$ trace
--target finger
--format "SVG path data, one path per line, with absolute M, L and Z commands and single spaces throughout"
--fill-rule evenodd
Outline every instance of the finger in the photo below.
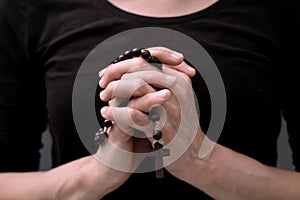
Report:
M 148 93 L 155 92 L 155 89 L 153 88 L 143 80 L 141 79 L 126 79 L 128 80 L 111 81 L 107 86 L 100 94 L 100 99 L 105 102 L 106 102 L 116 97 L 124 98 L 128 98 L 132 96 L 135 97 L 139 97 L 144 95 Z
M 102 69 L 100 72 L 99 70 L 98 76 L 101 77 L 103 76 L 107 68 Z
M 116 107 L 106 106 L 101 109 L 101 115 L 105 118 L 109 120 L 114 121 L 122 131 L 132 136 L 134 132 L 133 129 L 139 130 L 144 132 L 148 132 L 153 129 L 153 125 L 150 120 L 148 115 L 144 114 L 144 113 L 132 108 L 126 107 Z
M 164 47 L 153 47 L 147 49 L 150 51 L 151 55 L 157 57 L 161 62 L 169 67 L 180 71 L 186 74 L 191 77 L 195 75 L 196 71 L 195 70 L 187 61 L 183 56 L 182 54 Z M 120 78 L 123 74 L 136 70 L 142 65 L 143 65 L 148 62 L 143 59 L 139 57 L 138 57 L 127 60 L 124 60 L 124 61 L 109 65 L 108 67 L 104 69 L 99 72 L 99 77 L 101 78 L 99 86 L 103 88 L 107 86 L 105 85 L 112 80 L 115 80 Z M 177 66 L 184 62 L 182 61 L 185 61 L 186 65 L 182 66 Z
M 163 68 L 164 73 L 171 75 L 176 77 L 177 83 L 173 88 L 172 86 L 172 91 L 175 95 L 181 105 L 185 104 L 185 102 L 193 102 L 193 106 L 194 104 L 194 91 L 192 85 L 191 79 L 185 74 L 173 69 L 165 67 L 166 68 Z M 188 108 L 187 106 L 183 106 L 184 109 Z
M 163 63 L 167 66 L 169 67 L 177 70 L 184 73 L 190 77 L 193 77 L 196 73 L 196 71 L 192 65 L 185 59 L 184 58 L 183 54 L 180 53 L 169 49 L 164 47 L 153 47 L 147 49 L 150 51 L 151 55 L 156 57 Z
M 164 47 L 152 47 L 147 49 L 150 51 L 151 55 L 156 57 L 163 63 L 169 65 L 176 65 L 180 64 L 183 60 L 184 59 L 183 54 L 176 52 Z M 114 66 L 116 66 L 115 69 L 122 74 L 123 74 L 130 71 L 135 68 L 134 65 L 126 65 L 126 67 L 119 68 L 119 63 L 111 64 Z M 147 62 L 143 59 L 141 59 L 137 60 L 137 58 L 133 58 L 130 60 L 136 59 L 136 61 L 133 61 L 134 63 L 139 65 Z M 105 68 L 99 72 L 99 77 L 102 77 L 104 74 L 107 68 Z M 127 64 L 131 61 L 127 60 L 125 60 L 121 63 L 123 64 Z M 113 73 L 112 75 L 117 75 L 117 73 Z
M 140 71 L 123 75 L 121 80 L 115 81 L 110 82 L 104 90 L 100 94 L 100 98 L 104 101 L 108 101 L 113 98 L 116 97 L 124 98 L 133 96 L 134 97 L 139 97 L 151 92 L 156 92 L 149 84 L 155 85 L 156 87 L 165 88 L 169 88 L 175 85 L 176 81 L 176 78 L 167 74 L 161 72 L 155 71 Z
M 180 53 L 169 49 L 164 47 L 151 47 L 146 49 L 149 50 L 152 56 L 154 56 L 159 59 L 162 63 L 170 65 L 176 65 L 180 64 L 183 60 L 184 59 L 183 54 Z
M 164 89 L 162 90 L 150 93 L 147 94 L 141 97 L 132 99 L 127 106 L 133 108 L 145 113 L 149 112 L 151 108 L 152 108 L 157 105 L 161 105 L 167 102 L 171 96 L 171 92 L 167 89 Z
M 150 69 L 154 70 L 158 70 L 157 68 L 151 65 L 145 60 L 142 58 L 138 57 L 127 60 L 124 60 L 124 61 L 109 65 L 108 67 L 104 69 L 99 72 L 100 79 L 99 86 L 103 88 L 105 88 L 108 83 L 113 80 L 117 80 L 120 79 L 123 74 L 140 70 L 150 70 Z
M 140 78 L 142 79 L 147 83 L 162 88 L 169 88 L 173 87 L 176 83 L 176 77 L 159 71 L 139 71 L 137 72 L 125 74 L 121 77 L 125 80 L 128 79 Z
M 193 67 L 189 67 L 191 66 L 185 62 L 183 62 L 178 65 L 163 65 L 163 69 L 165 67 L 173 69 L 179 72 L 181 72 L 190 77 L 192 77 L 196 75 L 196 71 Z

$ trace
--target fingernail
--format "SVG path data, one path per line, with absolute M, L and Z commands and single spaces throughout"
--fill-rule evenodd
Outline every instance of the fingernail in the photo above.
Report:
M 102 88 L 104 88 L 104 79 L 102 77 L 99 82 L 99 86 Z
M 105 68 L 101 70 L 98 74 L 100 78 L 103 76 L 106 69 L 107 68 Z
M 166 90 L 161 90 L 156 93 L 157 97 L 161 98 L 165 98 L 167 95 L 167 94 Z
M 100 112 L 101 112 L 101 115 L 105 115 L 107 112 L 107 108 L 105 107 L 103 107 Z
M 175 59 L 179 59 L 183 58 L 183 54 L 179 53 L 174 51 L 175 52 L 172 52 L 171 56 Z
M 105 94 L 103 90 L 102 92 L 100 92 L 99 96 L 101 100 L 105 100 L 104 97 L 105 99 Z
M 188 66 L 187 70 L 192 73 L 194 73 L 192 74 L 196 73 L 196 70 L 192 67 Z

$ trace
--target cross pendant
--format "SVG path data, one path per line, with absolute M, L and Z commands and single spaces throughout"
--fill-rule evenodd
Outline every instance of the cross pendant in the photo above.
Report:
M 156 178 L 162 178 L 164 177 L 163 164 L 163 157 L 171 155 L 170 154 L 170 150 L 168 149 L 163 148 L 161 149 L 153 149 L 153 151 L 154 155 L 153 155 L 155 158 L 155 164 L 156 174 Z

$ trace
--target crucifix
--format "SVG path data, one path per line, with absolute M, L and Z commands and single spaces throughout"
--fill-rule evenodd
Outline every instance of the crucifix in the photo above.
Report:
M 164 146 L 160 143 L 156 141 L 155 141 L 151 155 L 154 159 L 156 172 L 156 178 L 162 178 L 164 177 L 163 164 L 163 157 L 171 155 L 170 154 L 170 150 L 162 147 Z

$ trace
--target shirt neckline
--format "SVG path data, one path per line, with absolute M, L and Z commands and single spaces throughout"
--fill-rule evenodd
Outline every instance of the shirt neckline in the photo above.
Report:
M 105 0 L 104 1 L 104 10 L 112 12 L 114 15 L 127 20 L 138 22 L 146 22 L 150 24 L 175 24 L 187 22 L 192 20 L 201 18 L 214 12 L 224 6 L 224 4 L 228 1 L 224 0 L 219 0 L 219 1 L 204 9 L 197 12 L 181 16 L 175 17 L 154 17 L 144 16 L 132 13 L 127 12 L 115 6 L 109 2 Z

